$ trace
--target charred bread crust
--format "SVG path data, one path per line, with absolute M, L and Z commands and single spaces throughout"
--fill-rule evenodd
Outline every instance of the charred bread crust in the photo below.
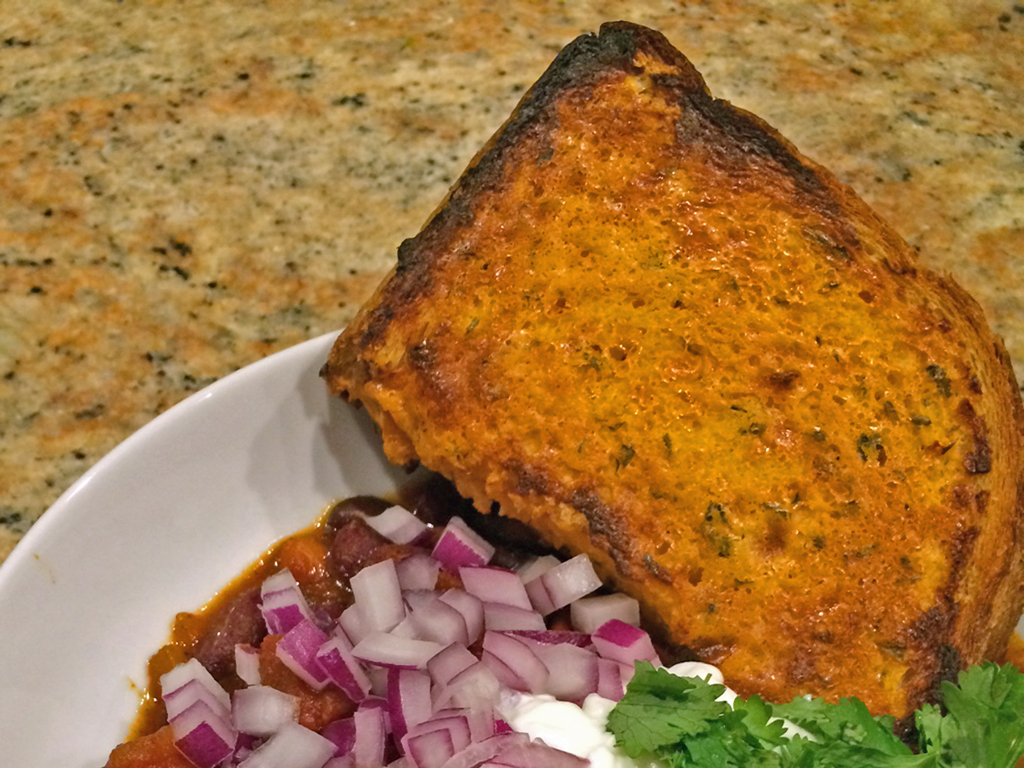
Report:
M 906 716 L 960 666 L 1000 656 L 1021 610 L 1024 516 L 1024 409 L 1007 355 L 974 301 L 950 279 L 920 268 L 912 249 L 850 190 L 760 119 L 711 96 L 695 67 L 658 32 L 618 21 L 567 45 L 464 174 L 419 235 L 401 244 L 395 269 L 336 342 L 323 373 L 331 391 L 364 404 L 380 425 L 387 453 L 397 463 L 419 461 L 449 477 L 484 511 L 497 501 L 504 513 L 529 522 L 556 545 L 588 553 L 607 577 L 642 600 L 648 620 L 701 659 L 720 664 L 733 687 L 779 701 L 801 693 L 862 698 L 873 711 Z

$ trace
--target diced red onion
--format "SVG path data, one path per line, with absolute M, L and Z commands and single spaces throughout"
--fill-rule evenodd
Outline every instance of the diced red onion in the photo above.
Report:
M 353 715 L 353 719 L 355 727 L 355 739 L 352 752 L 356 768 L 379 768 L 384 764 L 385 744 L 387 735 L 385 717 L 383 710 L 375 706 L 360 706 Z
M 529 741 L 529 737 L 522 733 L 510 732 L 494 736 L 483 741 L 470 744 L 467 748 L 456 753 L 442 768 L 475 768 L 481 764 L 490 760 L 500 753 L 516 744 Z
M 250 645 L 246 644 L 236 644 L 234 648 L 235 667 L 236 673 L 240 679 L 248 685 L 259 685 L 261 682 L 261 677 L 259 669 L 259 653 L 257 649 Z
M 454 608 L 461 613 L 465 621 L 467 630 L 468 645 L 475 643 L 482 635 L 484 627 L 484 614 L 482 602 L 477 598 L 460 589 L 451 589 L 442 594 L 439 599 Z
M 624 694 L 624 686 L 620 669 L 620 663 L 606 658 L 598 658 L 598 680 L 596 693 L 606 699 L 618 702 Z
M 525 589 L 535 610 L 545 617 L 556 610 L 553 602 L 541 578 L 537 577 L 525 584 Z
M 408 768 L 409 764 L 407 760 L 403 757 L 400 757 L 389 763 L 387 768 Z
M 430 677 L 426 673 L 415 670 L 391 669 L 388 675 L 387 699 L 393 735 L 400 741 L 410 728 L 429 719 L 433 712 Z
M 501 603 L 483 603 L 484 625 L 487 630 L 498 631 L 525 630 L 543 631 L 546 627 L 543 616 L 536 611 L 524 609 Z
M 346 755 L 337 756 L 329 760 L 324 764 L 323 768 L 355 768 L 355 762 L 352 754 L 344 754 Z
M 403 592 L 410 590 L 431 590 L 435 588 L 440 567 L 439 563 L 432 557 L 424 553 L 414 553 L 396 563 L 396 569 L 400 585 Z
M 581 554 L 555 566 L 538 577 L 543 584 L 554 610 L 564 607 L 594 591 L 602 585 L 589 558 L 585 555 Z
M 549 746 L 540 741 L 525 740 L 511 744 L 502 749 L 494 758 L 494 762 L 515 768 L 589 768 L 589 761 L 558 749 Z
M 568 643 L 584 649 L 593 645 L 589 634 L 577 631 L 563 630 L 546 630 L 542 631 L 532 630 L 510 630 L 508 634 L 545 644 L 553 644 Z
M 428 661 L 427 670 L 434 682 L 442 689 L 456 675 L 479 661 L 477 657 L 464 646 L 459 644 L 452 644 L 442 650 Z
M 492 706 L 497 699 L 500 689 L 499 681 L 492 671 L 479 660 L 454 676 L 437 695 L 435 703 L 437 708 L 442 708 L 447 706 L 472 709 Z
M 331 741 L 294 722 L 286 725 L 250 755 L 240 764 L 240 768 L 321 768 L 335 754 L 335 746 Z
M 425 604 L 433 601 L 439 599 L 442 593 L 433 589 L 429 590 L 403 590 L 403 595 L 407 608 L 407 612 L 412 611 Z
M 261 586 L 261 603 L 260 610 L 270 634 L 283 634 L 302 620 L 315 621 L 312 612 L 292 574 L 287 568 L 265 579 Z
M 330 638 L 311 621 L 302 620 L 280 638 L 275 647 L 275 653 L 285 666 L 310 686 L 317 690 L 321 689 L 328 683 L 328 676 L 317 660 L 317 652 Z
M 383 692 L 382 696 L 372 696 L 368 697 L 359 705 L 359 709 L 364 710 L 375 709 L 379 710 L 382 716 L 384 724 L 384 730 L 386 734 L 392 734 L 392 730 L 388 704 L 386 699 L 387 677 L 388 670 L 383 668 L 376 668 L 384 674 Z
M 402 750 L 409 764 L 415 768 L 440 768 L 456 753 L 452 741 L 452 734 L 443 728 L 413 735 L 408 733 L 402 740 Z
M 661 664 L 650 638 L 645 631 L 619 620 L 613 619 L 600 626 L 592 635 L 592 641 L 599 654 L 603 657 L 631 665 L 638 660 L 648 661 L 657 666 Z
M 364 669 L 368 676 L 371 682 L 371 693 L 374 699 L 383 699 L 387 693 L 387 683 L 389 668 L 381 666 L 367 665 Z
M 494 730 L 496 735 L 501 734 L 510 733 L 514 732 L 512 728 L 505 720 L 501 719 L 496 719 L 494 722 Z
M 185 684 L 162 696 L 168 719 L 173 718 L 190 707 L 197 702 L 204 702 L 216 716 L 227 720 L 230 715 L 230 708 L 223 707 L 223 700 L 219 693 L 224 690 L 218 685 L 216 692 L 208 687 L 206 681 L 196 679 L 192 679 Z
M 235 691 L 232 696 L 232 721 L 236 730 L 245 734 L 262 737 L 270 737 L 287 723 L 295 721 L 298 715 L 298 699 L 272 687 L 259 685 L 254 685 Z
M 592 633 L 609 620 L 617 619 L 633 626 L 639 626 L 640 620 L 639 604 L 635 599 L 621 593 L 587 597 L 574 601 L 570 606 L 570 614 L 572 626 L 581 632 Z
M 332 742 L 335 746 L 335 754 L 339 756 L 351 753 L 355 744 L 356 728 L 353 716 L 333 721 L 320 729 L 320 734 Z
M 528 583 L 560 563 L 558 559 L 551 555 L 543 555 L 535 558 L 526 563 L 517 570 L 517 574 L 524 585 Z
M 353 654 L 347 640 L 341 637 L 335 637 L 330 639 L 319 648 L 316 654 L 316 660 L 332 682 L 336 685 L 354 702 L 361 702 L 368 694 L 371 687 L 370 680 Z
M 365 521 L 368 525 L 382 535 L 394 542 L 400 544 L 408 544 L 414 541 L 427 530 L 428 526 L 412 513 L 398 505 L 387 508 L 378 515 L 365 517 Z
M 550 645 L 524 640 L 549 670 L 549 675 L 543 691 L 559 699 L 569 701 L 580 701 L 591 693 L 596 692 L 598 681 L 598 657 L 592 650 L 578 647 L 567 643 Z
M 454 573 L 463 566 L 486 565 L 494 554 L 495 548 L 478 534 L 470 529 L 460 517 L 453 517 L 449 521 L 433 549 L 432 556 L 447 570 Z
M 360 642 L 373 631 L 364 618 L 358 606 L 354 604 L 343 610 L 338 619 L 338 623 L 348 640 L 354 645 Z
M 505 663 L 486 650 L 481 653 L 481 662 L 488 667 L 502 685 L 510 689 L 520 691 L 528 691 L 528 684 L 521 678 Z
M 410 613 L 408 620 L 419 638 L 439 643 L 446 646 L 456 642 L 468 646 L 469 638 L 466 621 L 461 612 L 447 603 L 438 599 L 422 605 Z
M 484 603 L 503 603 L 526 610 L 534 610 L 521 580 L 515 572 L 500 568 L 499 567 L 465 567 L 458 569 L 465 591 L 477 597 Z
M 422 734 L 438 730 L 446 730 L 450 733 L 453 752 L 462 750 L 472 742 L 472 737 L 469 718 L 459 710 L 451 710 L 444 714 L 436 713 L 429 719 L 409 729 L 406 735 L 406 739 Z
M 435 709 L 431 722 L 445 721 L 449 718 L 457 717 L 466 721 L 469 729 L 469 742 L 481 741 L 495 735 L 495 719 L 493 707 L 485 707 L 476 709 L 460 708 L 449 708 Z M 461 750 L 464 746 L 460 746 L 460 736 L 456 735 L 453 739 L 457 750 Z
M 361 661 L 378 666 L 403 669 L 424 669 L 428 661 L 445 646 L 435 642 L 398 637 L 387 632 L 373 632 L 353 647 L 352 655 Z
M 160 677 L 160 684 L 163 700 L 166 706 L 168 698 L 175 692 L 191 683 L 196 683 L 212 695 L 219 705 L 219 711 L 226 715 L 230 710 L 230 696 L 197 659 L 193 658 L 175 667 Z M 178 706 L 176 711 L 181 711 L 189 705 L 192 701 L 187 701 Z
M 180 752 L 199 768 L 212 768 L 228 758 L 234 753 L 237 734 L 228 720 L 217 715 L 207 703 L 198 700 L 169 721 L 175 745 Z
M 353 595 L 367 626 L 376 631 L 386 632 L 396 626 L 405 616 L 405 608 L 394 560 L 387 559 L 366 567 L 351 578 L 350 585 Z
M 512 685 L 506 680 L 502 681 L 518 690 L 534 694 L 542 692 L 545 688 L 549 674 L 548 669 L 527 643 L 513 636 L 489 630 L 485 633 L 482 646 L 484 653 L 481 660 L 487 663 L 487 656 L 490 655 L 505 665 L 521 681 L 521 685 Z M 501 680 L 503 676 L 492 665 L 492 670 Z
M 418 630 L 412 621 L 411 617 L 408 613 L 405 618 L 388 633 L 395 637 L 410 639 L 422 639 Z

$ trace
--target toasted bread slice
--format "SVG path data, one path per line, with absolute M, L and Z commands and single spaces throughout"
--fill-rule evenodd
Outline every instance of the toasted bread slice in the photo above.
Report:
M 967 664 L 1001 656 L 1021 609 L 1024 411 L 1006 352 L 973 300 L 950 279 L 921 269 L 908 245 L 845 186 L 756 117 L 710 96 L 698 71 L 656 31 L 615 22 L 565 48 L 462 177 L 420 235 L 401 244 L 396 268 L 338 340 L 323 371 L 331 391 L 363 403 L 381 427 L 386 452 L 397 463 L 418 461 L 452 479 L 483 510 L 496 500 L 504 514 L 526 521 L 554 544 L 589 554 L 609 580 L 640 599 L 649 622 L 702 659 L 717 664 L 737 690 L 783 701 L 800 694 L 859 697 L 876 713 L 906 714 L 932 694 L 939 679 Z

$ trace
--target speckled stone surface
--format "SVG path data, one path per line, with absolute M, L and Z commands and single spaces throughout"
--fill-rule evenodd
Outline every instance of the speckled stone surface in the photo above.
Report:
M 38 0 L 5 4 L 0 19 L 0 560 L 64 488 L 117 443 L 171 405 L 205 385 L 270 353 L 344 324 L 392 264 L 399 241 L 414 234 L 473 155 L 564 44 L 605 20 L 625 18 L 661 29 L 701 70 L 714 93 L 758 114 L 851 185 L 921 251 L 923 264 L 951 274 L 979 300 L 1024 376 L 1024 5 L 1001 2 L 794 3 L 790 2 L 456 2 L 408 0 L 345 2 L 132 2 Z

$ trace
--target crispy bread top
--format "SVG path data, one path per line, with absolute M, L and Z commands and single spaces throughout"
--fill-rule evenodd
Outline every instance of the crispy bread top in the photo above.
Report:
M 931 695 L 938 680 L 963 665 L 1001 654 L 1021 610 L 1024 411 L 1004 347 L 990 332 L 976 303 L 951 280 L 920 268 L 909 246 L 832 174 L 809 160 L 762 120 L 710 95 L 695 67 L 657 32 L 619 21 L 568 45 L 468 169 L 420 234 L 401 244 L 397 266 L 337 342 L 323 371 L 331 391 L 363 403 L 381 426 L 386 452 L 396 463 L 419 461 L 449 477 L 484 510 L 496 500 L 504 513 L 526 521 L 557 545 L 590 555 L 606 577 L 641 600 L 648 620 L 699 658 L 718 664 L 733 687 L 780 701 L 802 693 L 859 697 L 874 711 L 903 716 Z

